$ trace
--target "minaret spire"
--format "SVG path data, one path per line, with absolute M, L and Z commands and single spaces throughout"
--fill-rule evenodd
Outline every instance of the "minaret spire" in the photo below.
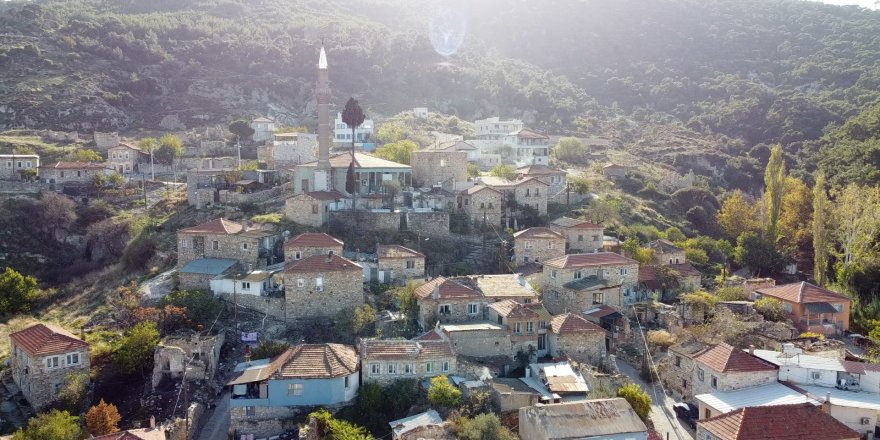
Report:
M 318 66 L 318 77 L 316 94 L 318 119 L 318 161 L 317 172 L 315 176 L 315 190 L 332 190 L 331 184 L 329 155 L 331 139 L 330 140 L 330 133 L 329 105 L 331 97 L 331 92 L 329 84 L 328 64 L 325 49 L 322 41 L 319 55 Z

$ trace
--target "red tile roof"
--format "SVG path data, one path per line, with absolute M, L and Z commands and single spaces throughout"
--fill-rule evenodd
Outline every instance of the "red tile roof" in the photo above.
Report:
M 361 271 L 363 267 L 344 257 L 335 254 L 329 257 L 324 255 L 315 255 L 304 258 L 300 260 L 292 261 L 285 264 L 284 273 L 311 273 L 322 272 L 345 271 Z
M 617 313 L 617 310 L 607 305 L 602 304 L 592 308 L 587 311 L 590 313 L 584 313 L 590 316 L 597 318 L 601 318 L 609 315 L 613 313 Z
M 153 440 L 166 439 L 166 435 L 164 431 L 156 428 L 143 428 L 141 429 L 136 429 L 124 431 L 93 437 L 90 438 L 93 440 Z
M 544 265 L 556 268 L 573 268 L 597 266 L 631 264 L 639 264 L 634 260 L 612 252 L 596 252 L 598 253 L 575 254 L 567 255 L 553 259 L 544 262 Z
M 243 230 L 243 225 L 223 218 L 219 218 L 196 226 L 179 230 L 177 233 L 199 235 L 216 234 L 223 234 L 227 235 L 236 234 Z
M 298 235 L 288 240 L 284 244 L 284 248 L 299 247 L 315 247 L 324 248 L 339 247 L 345 244 L 341 241 L 325 233 L 316 233 L 306 232 Z
M 861 438 L 859 434 L 836 419 L 810 403 L 788 405 L 780 405 L 742 408 L 714 417 L 698 421 L 699 425 L 719 440 L 855 440 Z
M 776 366 L 766 361 L 734 347 L 726 343 L 722 343 L 710 348 L 694 357 L 695 360 L 699 361 L 711 369 L 719 373 L 730 372 L 749 372 L 777 370 Z
M 68 169 L 103 169 L 108 168 L 101 162 L 66 162 L 62 161 L 60 162 L 55 162 L 42 165 L 38 168 Z
M 274 377 L 283 378 L 329 378 L 347 376 L 353 374 L 358 371 L 359 361 L 358 355 L 354 347 L 341 344 L 326 343 L 324 344 L 304 344 L 291 347 L 285 354 L 286 358 Z
M 508 318 L 519 319 L 536 319 L 540 316 L 536 311 L 526 307 L 511 299 L 497 302 L 488 305 L 488 307 L 500 315 Z
M 669 266 L 677 272 L 684 277 L 693 276 L 702 276 L 702 273 L 695 268 L 689 263 L 683 263 L 679 264 L 675 264 Z
M 513 234 L 514 238 L 521 238 L 544 239 L 560 239 L 564 241 L 565 237 L 558 233 L 551 230 L 551 229 L 544 227 L 532 227 L 527 229 L 517 232 Z
M 467 298 L 480 298 L 483 296 L 476 290 L 454 281 L 442 277 L 438 277 L 420 286 L 416 290 L 416 295 L 420 298 L 424 298 L 433 297 L 435 290 L 439 299 Z
M 549 139 L 549 137 L 545 135 L 526 128 L 524 128 L 516 132 L 517 137 L 521 139 Z
M 564 175 L 568 174 L 563 170 L 557 169 L 544 165 L 536 164 L 538 165 L 529 165 L 518 168 L 517 172 L 524 175 Z
M 377 254 L 378 258 L 383 259 L 406 258 L 425 258 L 424 254 L 406 247 L 399 245 L 377 245 Z
M 604 332 L 605 330 L 601 327 L 593 323 L 578 315 L 570 313 L 565 313 L 567 314 L 558 315 L 552 318 L 550 322 L 550 326 L 551 332 L 558 334 L 562 334 L 580 332 L 586 332 L 595 331 Z
M 432 329 L 423 334 L 412 339 L 422 341 L 438 341 L 445 340 L 445 338 L 441 331 L 437 329 L 432 328 Z
M 137 151 L 138 152 L 146 154 L 142 149 L 134 145 L 133 145 L 126 143 L 121 143 L 114 147 L 110 147 L 108 150 L 110 150 L 120 148 L 124 148 Z
M 40 323 L 9 335 L 13 344 L 35 357 L 40 357 L 51 354 L 63 353 L 89 347 L 89 344 L 63 329 L 54 325 Z
M 305 194 L 315 199 L 324 201 L 339 200 L 346 197 L 338 191 L 313 191 L 305 193 Z
M 483 190 L 489 190 L 500 194 L 500 192 L 493 188 L 488 186 L 482 185 L 476 185 L 471 187 L 470 187 L 462 191 L 462 193 L 467 195 L 471 195 Z
M 361 339 L 359 346 L 359 350 L 362 360 L 366 361 L 371 360 L 393 360 L 402 359 L 415 360 L 428 359 L 442 357 L 456 357 L 450 342 L 442 340 L 382 340 L 372 339 Z
M 754 292 L 777 298 L 788 302 L 797 303 L 836 302 L 849 302 L 850 298 L 840 294 L 806 282 L 800 282 L 758 289 Z

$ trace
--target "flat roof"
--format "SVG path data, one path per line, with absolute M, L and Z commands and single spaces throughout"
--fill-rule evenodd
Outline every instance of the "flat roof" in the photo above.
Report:
M 235 265 L 238 261 L 234 259 L 224 259 L 204 258 L 202 259 L 197 259 L 189 262 L 184 267 L 180 269 L 180 273 L 190 273 L 212 275 L 219 275 Z
M 819 402 L 781 383 L 775 382 L 770 384 L 731 391 L 697 395 L 695 399 L 723 413 L 746 407 L 808 403 L 818 406 Z
M 857 408 L 870 409 L 880 412 L 880 394 L 868 392 L 855 392 L 817 386 L 801 386 L 797 386 L 809 393 L 813 399 L 819 399 L 824 400 L 828 393 L 831 393 L 831 404 L 840 406 Z
M 479 323 L 455 324 L 451 324 L 441 325 L 441 328 L 446 331 L 452 332 L 469 331 L 492 330 L 504 330 L 504 327 L 498 325 L 491 322 L 481 322 Z
M 858 374 L 863 374 L 864 368 L 861 373 L 857 371 L 849 371 L 844 363 L 837 359 L 805 354 L 802 353 L 782 356 L 782 352 L 767 350 L 761 350 L 755 349 L 754 355 L 766 361 L 774 364 L 778 366 L 794 366 L 806 369 L 815 370 L 822 370 L 842 372 L 849 372 Z

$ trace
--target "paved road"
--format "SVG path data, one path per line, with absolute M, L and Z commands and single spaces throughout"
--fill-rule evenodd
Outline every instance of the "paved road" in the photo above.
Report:
M 208 418 L 199 432 L 197 440 L 208 440 L 227 439 L 230 422 L 230 394 L 226 390 L 216 401 L 217 406 L 212 410 L 208 410 L 204 416 Z
M 682 424 L 680 420 L 676 417 L 673 408 L 674 400 L 665 395 L 658 384 L 655 391 L 655 387 L 643 381 L 639 375 L 638 369 L 626 362 L 618 358 L 617 365 L 621 373 L 627 376 L 651 396 L 652 402 L 652 408 L 650 417 L 654 424 L 655 430 L 661 435 L 664 440 L 693 440 L 695 435 L 686 424 Z

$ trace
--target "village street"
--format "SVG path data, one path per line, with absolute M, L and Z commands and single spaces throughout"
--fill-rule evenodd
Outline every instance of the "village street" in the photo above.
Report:
M 680 420 L 676 416 L 673 409 L 674 400 L 664 394 L 659 384 L 655 387 L 641 379 L 637 368 L 618 358 L 616 363 L 620 372 L 628 377 L 650 395 L 652 402 L 652 406 L 650 417 L 654 424 L 655 429 L 661 436 L 665 440 L 693 440 L 696 434 Z

